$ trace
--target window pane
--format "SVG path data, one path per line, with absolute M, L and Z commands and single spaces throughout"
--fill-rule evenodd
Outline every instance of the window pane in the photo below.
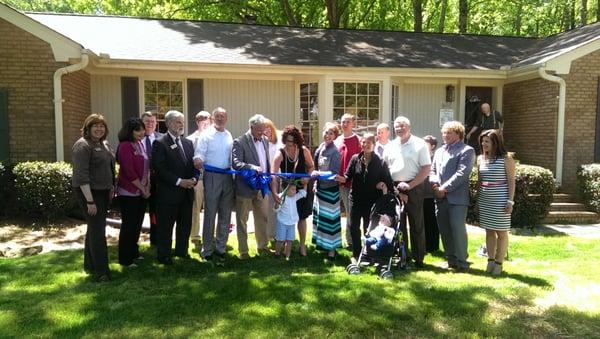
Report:
M 309 91 L 308 90 L 309 85 L 307 84 L 300 84 L 300 95 L 308 95 Z
M 361 108 L 362 109 L 358 109 L 358 118 L 361 119 L 366 119 L 367 117 L 367 109 Z
M 156 81 L 145 81 L 144 83 L 144 87 L 145 93 L 156 93 L 157 87 Z
M 334 112 L 333 116 L 334 120 L 335 120 L 339 121 L 344 113 L 344 109 L 341 109 L 337 108 L 333 110 Z
M 368 92 L 368 85 L 365 83 L 360 83 L 358 84 L 357 85 L 357 92 L 360 96 L 360 94 L 366 95 Z
M 370 109 L 368 113 L 369 113 L 368 116 L 369 120 L 373 121 L 374 120 L 379 120 L 379 110 L 377 109 Z
M 354 96 L 346 96 L 345 99 L 345 107 L 356 107 L 356 97 Z
M 369 86 L 369 94 L 372 95 L 379 95 L 379 84 L 375 83 L 370 83 Z
M 155 106 L 156 104 L 156 95 L 154 94 L 150 94 L 146 93 L 144 97 L 145 102 L 143 103 L 146 105 L 150 105 Z
M 174 95 L 170 98 L 172 99 L 170 105 L 171 106 L 175 106 L 179 107 L 183 106 L 183 104 L 182 95 Z
M 356 84 L 354 83 L 346 83 L 345 86 L 345 94 L 356 94 Z
M 335 95 L 334 98 L 334 107 L 338 107 L 343 108 L 344 106 L 344 96 L 340 95 Z
M 379 108 L 379 97 L 377 96 L 369 96 L 369 107 L 372 108 Z
M 164 81 L 158 81 L 157 84 L 157 93 L 162 94 L 167 94 L 170 92 L 169 83 L 170 82 Z
M 334 83 L 334 94 L 344 94 L 344 83 Z
M 357 99 L 357 107 L 361 108 L 362 107 L 368 107 L 367 102 L 367 96 L 358 96 Z
M 177 81 L 178 82 L 170 82 L 171 92 L 173 94 L 182 94 L 182 83 Z
M 303 120 L 307 120 L 309 119 L 308 108 L 302 108 L 301 111 L 301 119 Z
M 310 86 L 310 94 L 312 95 L 316 95 L 314 96 L 318 95 L 318 83 L 311 83 Z
M 308 108 L 309 106 L 308 96 L 301 96 L 300 99 L 300 108 Z

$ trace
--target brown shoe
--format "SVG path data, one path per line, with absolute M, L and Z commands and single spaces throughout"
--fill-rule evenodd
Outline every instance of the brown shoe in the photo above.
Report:
M 250 255 L 249 257 L 248 253 L 243 253 L 239 255 L 239 259 L 242 260 L 246 260 L 250 259 Z

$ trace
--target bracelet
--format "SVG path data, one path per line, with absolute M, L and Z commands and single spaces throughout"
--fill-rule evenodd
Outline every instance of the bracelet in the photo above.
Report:
M 91 201 L 87 201 L 87 204 L 89 205 L 93 205 L 96 203 L 93 201 L 89 202 Z
M 512 200 L 507 200 L 507 203 L 511 205 L 512 206 L 514 206 L 515 202 Z

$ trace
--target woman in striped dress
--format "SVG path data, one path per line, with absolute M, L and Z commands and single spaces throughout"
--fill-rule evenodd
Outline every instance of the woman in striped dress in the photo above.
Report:
M 316 192 L 313 207 L 313 228 L 312 241 L 318 249 L 327 251 L 328 260 L 334 260 L 336 253 L 336 249 L 341 247 L 340 195 L 338 182 L 334 181 L 316 181 Z M 317 177 L 321 171 L 329 171 L 333 173 L 338 173 L 341 163 L 341 156 L 333 141 L 339 136 L 340 132 L 336 124 L 327 122 L 323 130 L 323 137 L 324 141 L 316 150 L 314 156 L 315 171 L 311 174 Z
M 483 152 L 477 159 L 479 198 L 479 214 L 480 226 L 486 229 L 486 242 L 488 257 L 488 262 L 486 272 L 498 275 L 502 272 L 502 265 L 507 253 L 508 243 L 508 234 L 511 223 L 511 215 L 514 204 L 515 182 L 515 162 L 511 153 L 506 152 L 503 142 L 502 137 L 497 130 L 486 130 L 480 135 L 479 140 Z

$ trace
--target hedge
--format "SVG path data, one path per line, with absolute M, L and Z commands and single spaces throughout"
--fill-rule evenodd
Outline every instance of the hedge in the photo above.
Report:
M 577 181 L 580 194 L 588 208 L 600 214 L 600 164 L 596 163 L 594 164 L 580 165 L 577 172 Z
M 516 171 L 515 204 L 511 218 L 511 225 L 516 228 L 531 227 L 539 224 L 549 211 L 552 202 L 555 185 L 553 175 L 550 170 L 537 166 L 517 164 Z M 477 200 L 476 183 L 477 185 L 476 171 L 474 170 L 471 175 L 470 180 L 470 188 L 471 202 L 469 208 L 467 219 L 469 223 L 475 224 L 479 224 L 477 205 Z
M 20 213 L 22 213 L 34 219 L 41 219 L 50 220 L 60 218 L 67 215 L 73 205 L 71 181 L 72 175 L 72 166 L 65 162 L 56 162 L 52 163 L 39 161 L 35 162 L 23 162 L 18 164 L 13 168 L 14 180 L 14 191 L 16 199 L 16 206 Z

